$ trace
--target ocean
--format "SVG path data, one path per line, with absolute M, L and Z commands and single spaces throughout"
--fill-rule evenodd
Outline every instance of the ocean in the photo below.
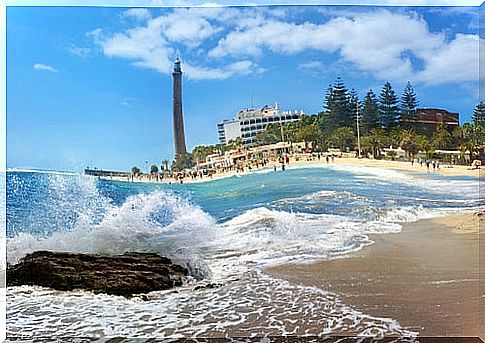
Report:
M 180 338 L 233 337 L 346 334 L 368 336 L 396 335 L 414 337 L 416 333 L 402 327 L 395 319 L 374 317 L 347 306 L 337 294 L 313 287 L 305 287 L 272 277 L 265 273 L 265 267 L 340 258 L 373 243 L 369 235 L 397 233 L 402 229 L 401 223 L 475 209 L 479 207 L 478 178 L 446 176 L 433 173 L 412 173 L 379 168 L 321 164 L 290 167 L 285 171 L 262 170 L 203 183 L 169 184 L 133 183 L 100 179 L 72 173 L 32 171 L 7 171 L 7 262 L 13 264 L 30 252 L 41 249 L 119 254 L 129 251 L 156 252 L 188 267 L 191 275 L 182 288 L 150 293 L 147 301 L 141 297 L 127 298 L 79 291 L 63 292 L 35 286 L 11 287 L 7 288 L 7 336 L 24 338 L 45 337 L 55 338 L 76 337 Z M 195 286 L 216 282 L 220 287 L 193 290 Z

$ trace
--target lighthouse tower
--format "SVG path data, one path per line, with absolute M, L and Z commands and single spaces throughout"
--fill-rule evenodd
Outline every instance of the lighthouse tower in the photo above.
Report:
M 182 107 L 182 72 L 179 58 L 177 58 L 174 64 L 174 69 L 172 74 L 173 78 L 173 122 L 174 134 L 175 156 L 176 158 L 182 156 L 186 154 L 186 148 L 184 126 L 183 114 Z

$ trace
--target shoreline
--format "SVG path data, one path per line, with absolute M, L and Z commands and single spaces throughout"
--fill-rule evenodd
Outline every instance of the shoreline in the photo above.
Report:
M 336 158 L 328 164 L 323 156 L 319 161 L 317 158 L 310 160 L 303 158 L 297 161 L 293 158 L 290 159 L 290 163 L 284 166 L 288 169 L 297 166 L 313 166 L 317 165 L 326 166 L 338 165 L 343 166 L 355 166 L 381 168 L 417 173 L 424 173 L 437 174 L 447 176 L 466 176 L 481 179 L 485 177 L 485 173 L 482 168 L 478 169 L 472 169 L 468 166 L 458 165 L 442 165 L 434 171 L 432 167 L 428 170 L 425 165 L 421 166 L 417 163 L 412 166 L 410 162 L 402 161 L 378 160 L 364 158 L 360 159 L 353 157 L 344 157 Z M 189 178 L 184 178 L 182 183 L 199 183 L 219 180 L 230 177 L 248 175 L 260 172 L 264 170 L 271 172 L 276 165 L 278 171 L 282 170 L 280 162 L 274 161 L 270 161 L 267 166 L 254 169 L 250 171 L 237 172 L 233 170 L 226 172 L 217 172 L 211 177 L 206 175 L 202 178 L 196 177 L 195 179 Z M 177 184 L 181 182 L 173 178 L 165 180 L 151 180 L 144 178 L 129 180 L 123 177 L 101 177 L 101 179 L 127 182 L 161 184 Z
M 447 216 L 421 220 L 411 223 L 405 223 L 401 232 L 382 235 L 369 235 L 374 243 L 342 258 L 305 264 L 290 264 L 264 269 L 269 275 L 307 286 L 314 286 L 339 295 L 344 303 L 369 315 L 396 319 L 404 328 L 415 331 L 424 336 L 475 336 L 483 335 L 484 319 L 479 317 L 480 299 L 485 292 L 480 286 L 479 259 L 480 241 L 479 226 L 485 223 L 485 213 L 466 212 Z

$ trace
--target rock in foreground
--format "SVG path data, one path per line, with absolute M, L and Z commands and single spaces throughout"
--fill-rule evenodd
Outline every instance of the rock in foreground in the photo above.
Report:
M 25 256 L 18 264 L 7 267 L 7 286 L 32 285 L 42 286 L 65 291 L 77 289 L 83 289 L 98 293 L 104 293 L 129 297 L 135 294 L 167 289 L 181 285 L 183 276 L 187 276 L 187 269 L 181 266 L 172 263 L 170 259 L 151 253 L 126 253 L 122 255 L 108 255 L 42 251 L 37 251 Z

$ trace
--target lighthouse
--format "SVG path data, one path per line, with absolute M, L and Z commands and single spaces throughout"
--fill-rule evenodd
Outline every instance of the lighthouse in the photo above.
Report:
M 174 69 L 172 74 L 173 78 L 173 122 L 174 136 L 175 154 L 175 158 L 180 157 L 186 154 L 186 147 L 184 127 L 183 113 L 182 108 L 182 73 L 180 61 L 178 56 L 174 64 Z

